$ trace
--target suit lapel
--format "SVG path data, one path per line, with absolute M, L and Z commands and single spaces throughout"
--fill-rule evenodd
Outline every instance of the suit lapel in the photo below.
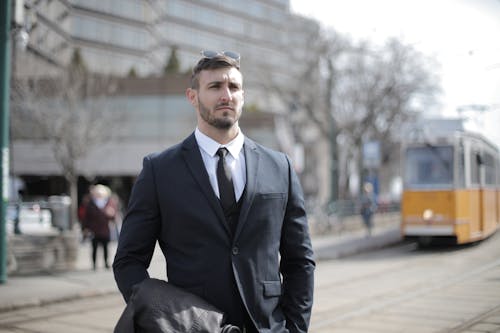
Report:
M 225 219 L 223 211 L 218 199 L 214 192 L 209 180 L 209 177 L 202 158 L 194 134 L 191 134 L 182 144 L 182 153 L 188 167 L 193 177 L 196 180 L 209 203 L 216 213 L 221 223 L 227 232 L 230 234 L 230 231 Z
M 246 186 L 245 193 L 241 207 L 239 218 L 236 229 L 235 234 L 235 239 L 237 238 L 246 222 L 249 211 L 254 199 L 256 191 L 259 160 L 259 154 L 257 150 L 256 146 L 253 141 L 245 137 L 244 149 L 246 168 Z

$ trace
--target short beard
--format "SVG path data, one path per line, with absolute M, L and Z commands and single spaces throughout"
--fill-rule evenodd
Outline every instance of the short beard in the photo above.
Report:
M 238 114 L 236 111 L 236 119 L 232 119 L 227 117 L 219 118 L 214 117 L 212 113 L 211 115 L 211 110 L 204 105 L 198 98 L 199 112 L 201 117 L 205 122 L 214 127 L 218 129 L 225 130 L 230 129 L 235 123 L 238 119 Z

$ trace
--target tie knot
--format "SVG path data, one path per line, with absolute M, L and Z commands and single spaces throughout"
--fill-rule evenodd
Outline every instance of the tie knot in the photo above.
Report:
M 226 156 L 228 152 L 227 148 L 223 147 L 222 147 L 218 149 L 217 154 L 220 158 L 225 158 L 225 156 Z

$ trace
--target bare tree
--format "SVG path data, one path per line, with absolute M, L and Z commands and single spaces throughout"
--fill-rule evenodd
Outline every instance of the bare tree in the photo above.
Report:
M 329 142 L 330 148 L 328 155 L 330 157 L 332 200 L 347 196 L 349 180 L 348 163 L 355 158 L 358 169 L 362 173 L 361 148 L 365 140 L 378 140 L 388 146 L 392 141 L 394 132 L 413 116 L 436 102 L 435 97 L 440 90 L 439 83 L 434 74 L 434 63 L 413 48 L 395 39 L 388 40 L 385 45 L 378 47 L 366 41 L 356 43 L 333 30 L 319 30 L 311 30 L 307 38 L 308 44 L 301 48 L 307 52 L 306 62 L 295 63 L 291 68 L 294 72 L 295 80 L 282 84 L 275 82 L 271 77 L 265 80 L 269 85 L 268 90 L 273 91 L 297 114 L 290 118 L 299 138 L 305 126 L 314 126 L 323 139 Z M 341 155 L 337 147 L 340 141 Z M 340 185 L 336 182 L 340 179 Z
M 395 132 L 406 122 L 412 119 L 415 115 L 436 103 L 435 97 L 440 90 L 439 82 L 434 75 L 433 62 L 422 55 L 412 47 L 404 44 L 396 39 L 389 39 L 386 44 L 379 48 L 373 46 L 366 42 L 359 43 L 350 55 L 349 60 L 343 64 L 342 70 L 343 75 L 339 76 L 337 83 L 332 95 L 332 101 L 335 117 L 339 126 L 339 133 L 347 151 L 344 163 L 353 157 L 358 159 L 359 180 L 363 178 L 362 157 L 361 151 L 363 143 L 369 140 L 376 140 L 384 144 L 390 145 Z
M 294 79 L 286 82 L 277 82 L 273 77 L 267 77 L 261 81 L 267 82 L 267 90 L 275 93 L 289 108 L 291 112 L 291 124 L 295 136 L 299 142 L 310 141 L 310 132 L 314 130 L 316 139 L 313 145 L 317 145 L 320 140 L 329 147 L 327 152 L 323 151 L 316 153 L 315 162 L 322 160 L 327 162 L 328 173 L 324 179 L 318 179 L 316 189 L 328 187 L 330 194 L 329 200 L 338 200 L 338 186 L 339 170 L 337 140 L 339 131 L 336 113 L 332 99 L 337 88 L 338 78 L 345 74 L 342 70 L 344 61 L 353 51 L 352 40 L 332 30 L 325 31 L 318 28 L 304 31 L 300 25 L 297 33 L 302 34 L 306 44 L 299 47 L 292 46 L 290 53 L 292 58 L 290 69 L 293 73 Z M 305 173 L 310 172 L 317 174 L 317 170 L 306 170 Z M 263 73 L 271 73 L 268 69 Z
M 12 92 L 12 131 L 13 139 L 20 138 L 40 141 L 49 143 L 55 160 L 68 184 L 72 205 L 72 221 L 76 220 L 77 204 L 77 180 L 81 172 L 78 161 L 85 157 L 94 147 L 111 139 L 114 130 L 123 120 L 121 115 L 112 111 L 105 97 L 112 93 L 114 88 L 113 80 L 107 78 L 94 76 L 86 72 L 83 62 L 74 60 L 80 57 L 75 55 L 71 66 L 64 72 L 56 77 L 48 77 L 14 81 Z

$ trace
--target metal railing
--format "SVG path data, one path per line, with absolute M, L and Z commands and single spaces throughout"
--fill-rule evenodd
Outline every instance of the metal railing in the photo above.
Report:
M 346 230 L 357 228 L 360 226 L 361 217 L 360 216 L 360 202 L 357 200 L 340 200 L 323 205 L 319 204 L 313 201 L 306 202 L 306 209 L 312 233 L 318 234 L 327 233 L 341 233 Z M 377 203 L 377 211 L 375 212 L 375 216 L 399 212 L 400 208 L 400 202 L 381 202 L 383 201 Z
M 42 199 L 33 201 L 13 202 L 9 203 L 7 209 L 7 223 L 8 231 L 14 233 L 37 232 L 50 229 L 55 228 L 61 231 L 69 229 L 71 215 L 71 200 L 66 196 L 51 196 L 46 199 Z

